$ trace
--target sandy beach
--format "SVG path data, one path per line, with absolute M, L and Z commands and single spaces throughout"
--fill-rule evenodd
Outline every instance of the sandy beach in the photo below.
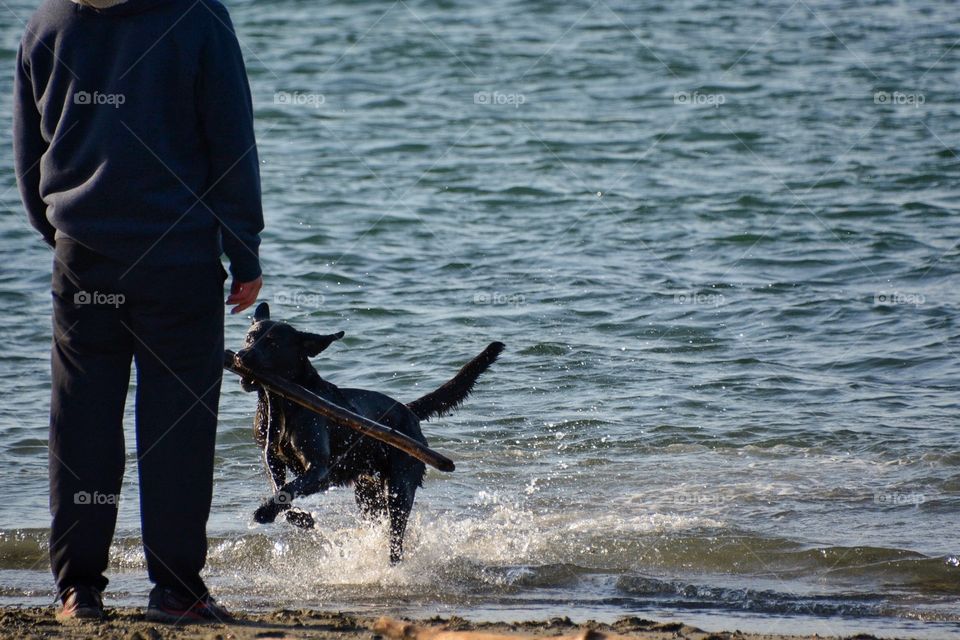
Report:
M 381 640 L 387 637 L 412 639 L 413 635 L 383 634 L 377 618 L 346 613 L 305 610 L 279 610 L 267 613 L 241 614 L 235 624 L 183 625 L 161 625 L 145 621 L 142 608 L 110 609 L 106 621 L 99 623 L 58 623 L 54 617 L 54 609 L 45 607 L 7 608 L 0 611 L 0 640 L 24 640 L 46 638 L 78 640 L 96 637 L 111 640 L 250 640 L 262 638 L 281 639 Z M 677 621 L 659 622 L 627 616 L 609 625 L 588 621 L 578 625 L 568 618 L 504 623 L 477 623 L 458 617 L 412 621 L 419 629 L 428 631 L 473 632 L 501 635 L 507 638 L 528 637 L 601 639 L 607 637 L 647 640 L 683 639 L 696 640 L 784 640 L 799 638 L 824 638 L 824 636 L 796 636 L 742 633 L 738 631 L 715 631 L 699 629 Z M 846 637 L 867 640 L 875 636 L 860 634 Z M 437 640 L 453 640 L 457 635 L 445 634 Z M 478 640 L 475 636 L 464 640 Z

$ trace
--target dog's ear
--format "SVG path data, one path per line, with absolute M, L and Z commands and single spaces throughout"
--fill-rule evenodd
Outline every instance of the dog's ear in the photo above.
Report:
M 301 347 L 308 357 L 314 357 L 326 349 L 335 341 L 341 339 L 345 333 L 341 331 L 330 335 L 322 335 L 304 332 L 300 332 Z
M 270 315 L 270 311 L 268 303 L 264 302 L 258 305 L 254 313 L 253 321 L 257 322 L 269 319 Z

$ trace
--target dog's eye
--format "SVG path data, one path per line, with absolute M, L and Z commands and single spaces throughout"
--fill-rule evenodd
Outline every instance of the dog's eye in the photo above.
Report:
M 261 342 L 265 347 L 273 349 L 277 348 L 277 342 L 275 337 L 268 334 L 262 338 Z

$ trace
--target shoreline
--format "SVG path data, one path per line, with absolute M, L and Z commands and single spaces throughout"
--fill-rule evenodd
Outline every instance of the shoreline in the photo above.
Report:
M 442 638 L 472 640 L 483 634 L 484 640 L 498 640 L 493 636 L 504 636 L 504 640 L 514 640 L 518 638 L 559 637 L 587 640 L 613 639 L 660 640 L 682 638 L 690 640 L 784 640 L 841 638 L 872 640 L 878 637 L 868 634 L 838 636 L 741 633 L 737 630 L 707 631 L 676 621 L 659 622 L 632 616 L 619 619 L 611 624 L 588 621 L 578 624 L 567 618 L 509 622 L 476 622 L 457 616 L 447 618 L 435 617 L 411 621 L 417 628 L 405 625 L 401 632 L 382 634 L 383 624 L 377 628 L 378 617 L 341 612 L 281 609 L 268 612 L 238 613 L 234 624 L 215 624 L 166 625 L 145 621 L 143 608 L 126 607 L 108 608 L 107 619 L 101 622 L 72 622 L 63 624 L 56 621 L 54 606 L 42 607 L 0 607 L 0 640 L 18 640 L 32 638 L 79 640 L 92 637 L 129 640 L 217 640 L 294 639 L 359 640 L 416 639 L 418 629 L 421 637 L 435 636 L 439 630 Z

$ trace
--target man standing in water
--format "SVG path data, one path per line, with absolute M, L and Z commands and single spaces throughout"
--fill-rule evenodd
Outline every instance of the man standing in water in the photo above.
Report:
M 45 0 L 28 23 L 18 54 L 15 76 L 14 139 L 17 180 L 30 222 L 54 249 L 52 383 L 49 455 L 51 526 L 50 557 L 62 606 L 57 618 L 101 618 L 109 549 L 114 532 L 125 459 L 122 419 L 132 359 L 137 369 L 136 426 L 142 536 L 151 590 L 147 618 L 154 621 L 221 620 L 229 616 L 211 597 L 200 575 L 207 556 L 206 524 L 211 504 L 214 449 L 223 356 L 223 252 L 229 258 L 233 281 L 227 302 L 236 314 L 253 304 L 262 284 L 258 253 L 262 216 L 251 98 L 240 49 L 226 9 L 216 0 Z

